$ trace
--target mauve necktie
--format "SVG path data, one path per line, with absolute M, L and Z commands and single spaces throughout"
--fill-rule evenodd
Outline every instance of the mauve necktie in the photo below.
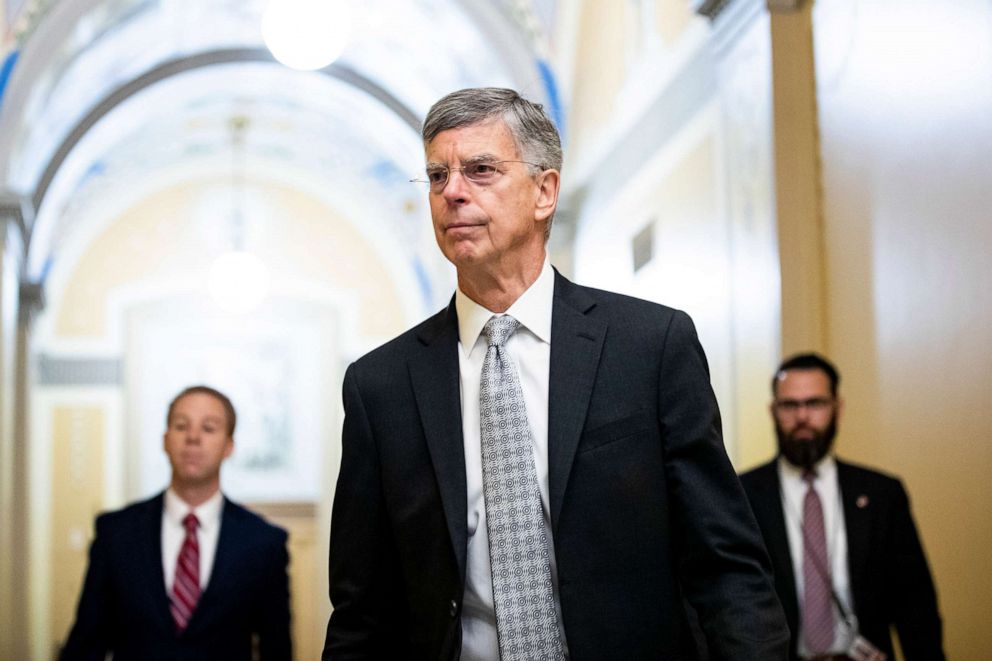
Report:
M 835 625 L 832 601 L 832 583 L 830 573 L 822 505 L 819 497 L 813 486 L 815 475 L 811 470 L 802 475 L 808 486 L 803 505 L 803 534 L 804 548 L 803 565 L 804 587 L 803 612 L 803 627 L 806 644 L 812 654 L 823 654 L 829 652 L 834 642 Z
M 182 520 L 186 533 L 178 556 L 170 604 L 170 609 L 175 623 L 177 634 L 182 633 L 186 628 L 198 601 L 201 591 L 199 577 L 199 548 L 197 536 L 198 520 L 194 514 L 190 513 Z
M 482 331 L 489 344 L 483 365 L 480 392 L 480 412 L 483 482 L 498 640 L 501 661 L 562 660 L 564 655 L 554 602 L 548 543 L 532 447 L 532 438 L 518 373 L 505 348 L 505 342 L 518 328 L 519 322 L 511 316 L 493 316 Z

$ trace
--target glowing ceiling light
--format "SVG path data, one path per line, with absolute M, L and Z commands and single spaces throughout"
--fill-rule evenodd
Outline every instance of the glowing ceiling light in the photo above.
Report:
M 247 313 L 255 309 L 267 296 L 269 288 L 269 276 L 268 269 L 263 261 L 253 254 L 243 251 L 231 251 L 219 256 L 211 266 L 208 276 L 208 288 L 212 297 L 222 309 L 235 314 Z
M 276 59 L 285 65 L 298 70 L 315 70 L 327 66 L 339 56 L 347 44 L 351 29 L 351 17 L 346 3 L 339 0 L 270 0 L 263 13 L 261 28 L 265 43 Z

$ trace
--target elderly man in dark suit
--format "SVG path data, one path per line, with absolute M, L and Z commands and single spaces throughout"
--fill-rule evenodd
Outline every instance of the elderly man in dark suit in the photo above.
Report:
M 773 378 L 771 411 L 778 439 L 779 455 L 775 460 L 740 476 L 774 564 L 776 587 L 787 615 L 792 636 L 792 658 L 818 658 L 893 659 L 890 628 L 895 625 L 906 661 L 939 661 L 943 658 L 941 624 L 934 586 L 905 491 L 899 479 L 837 459 L 830 453 L 844 401 L 838 396 L 839 376 L 835 366 L 818 354 L 800 354 L 783 361 Z
M 432 106 L 423 126 L 427 186 L 437 243 L 457 271 L 458 288 L 448 308 L 348 367 L 344 382 L 343 456 L 331 521 L 330 596 L 334 609 L 328 624 L 324 658 L 510 660 L 565 659 L 691 659 L 696 653 L 683 599 L 695 609 L 713 658 L 774 660 L 787 655 L 787 631 L 757 527 L 725 451 L 705 358 L 688 315 L 670 308 L 570 283 L 549 265 L 545 246 L 558 197 L 562 155 L 557 131 L 541 108 L 511 90 L 486 88 L 455 91 Z
M 151 499 L 99 517 L 76 620 L 60 658 L 65 661 L 105 659 L 110 652 L 116 661 L 238 660 L 287 661 L 291 658 L 287 533 L 225 498 L 220 491 L 220 467 L 234 449 L 235 410 L 228 397 L 208 386 L 193 386 L 180 393 L 169 406 L 163 444 L 173 469 L 169 489 Z

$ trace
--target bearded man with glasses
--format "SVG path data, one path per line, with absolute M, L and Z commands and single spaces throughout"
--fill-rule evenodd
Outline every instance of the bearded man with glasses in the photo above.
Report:
M 780 365 L 771 382 L 773 399 L 770 408 L 778 440 L 779 456 L 771 462 L 740 476 L 759 523 L 775 569 L 776 587 L 787 615 L 792 636 L 792 659 L 849 659 L 877 661 L 894 658 L 890 627 L 895 625 L 905 660 L 943 660 L 941 624 L 933 582 L 902 483 L 894 477 L 836 459 L 831 452 L 844 402 L 838 395 L 839 373 L 824 357 L 812 353 L 793 356 Z
M 714 659 L 785 659 L 788 636 L 758 529 L 725 451 L 706 362 L 690 318 L 679 310 L 574 284 L 551 267 L 545 246 L 558 200 L 562 155 L 557 129 L 540 107 L 505 88 L 456 91 L 434 104 L 424 121 L 425 181 L 438 246 L 457 271 L 457 289 L 447 309 L 352 364 L 345 375 L 342 461 L 331 519 L 330 598 L 334 608 L 327 628 L 325 659 L 441 659 L 522 661 L 576 659 L 696 659 L 684 598 L 694 607 Z

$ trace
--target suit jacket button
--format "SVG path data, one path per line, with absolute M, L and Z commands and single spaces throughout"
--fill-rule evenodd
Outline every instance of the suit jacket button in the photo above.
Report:
M 451 617 L 454 618 L 457 614 L 458 608 L 456 600 L 451 600 L 450 605 L 449 612 Z

